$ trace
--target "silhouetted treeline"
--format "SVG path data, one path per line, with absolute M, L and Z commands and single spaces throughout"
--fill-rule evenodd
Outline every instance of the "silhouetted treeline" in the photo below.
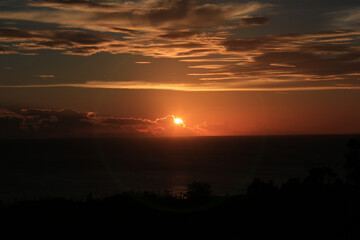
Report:
M 32 238 L 37 239 L 219 239 L 352 239 L 360 239 L 360 210 L 359 143 L 353 139 L 349 143 L 349 151 L 344 167 L 347 172 L 346 179 L 341 179 L 330 167 L 312 168 L 304 179 L 292 178 L 278 187 L 271 181 L 265 182 L 260 179 L 255 179 L 245 195 L 219 196 L 214 196 L 210 185 L 204 182 L 193 182 L 188 184 L 186 193 L 181 197 L 173 196 L 168 194 L 161 196 L 147 192 L 142 193 L 126 192 L 102 198 L 95 198 L 90 195 L 81 200 L 57 199 L 45 199 L 34 201 L 21 201 L 2 205 L 0 213 L 1 225 L 1 234 L 8 239 Z

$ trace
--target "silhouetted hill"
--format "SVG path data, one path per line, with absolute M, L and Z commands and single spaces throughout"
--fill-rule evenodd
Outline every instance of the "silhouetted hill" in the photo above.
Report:
M 249 186 L 248 195 L 218 196 L 209 195 L 208 185 L 201 183 L 192 183 L 198 187 L 189 186 L 189 198 L 181 198 L 169 196 L 160 196 L 150 193 L 140 193 L 128 192 L 98 199 L 93 199 L 90 195 L 85 199 L 76 201 L 63 199 L 46 199 L 34 201 L 22 201 L 1 207 L 2 234 L 14 239 L 28 238 L 45 239 L 105 239 L 124 238 L 141 239 L 145 238 L 168 239 L 259 239 L 267 238 L 286 239 L 358 239 L 360 226 L 360 206 L 359 189 L 355 186 L 335 181 L 331 183 L 319 182 L 315 184 L 307 182 L 314 176 L 310 175 L 308 179 L 301 182 L 290 180 L 280 188 L 276 188 L 270 183 L 265 183 L 260 180 L 256 180 Z

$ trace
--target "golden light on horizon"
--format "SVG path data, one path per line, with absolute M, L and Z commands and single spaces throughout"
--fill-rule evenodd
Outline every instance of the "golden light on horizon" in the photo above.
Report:
M 174 122 L 176 125 L 183 124 L 183 120 L 180 118 L 174 118 Z

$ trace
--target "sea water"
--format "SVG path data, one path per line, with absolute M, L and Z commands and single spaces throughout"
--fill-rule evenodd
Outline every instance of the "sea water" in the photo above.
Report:
M 210 184 L 215 194 L 221 195 L 228 194 L 244 194 L 248 185 L 256 178 L 274 182 L 277 186 L 291 178 L 297 177 L 301 178 L 305 177 L 311 168 L 329 166 L 342 177 L 344 173 L 343 167 L 348 151 L 347 142 L 352 138 L 360 138 L 355 135 L 322 135 L 320 136 L 258 136 L 202 137 L 160 138 L 116 138 L 52 139 L 1 140 L 0 173 L 0 199 L 34 199 L 46 197 L 62 197 L 78 199 L 90 193 L 99 197 L 125 191 L 148 191 L 163 195 L 166 191 L 174 195 L 180 196 L 186 192 L 186 186 L 193 181 L 203 181 Z

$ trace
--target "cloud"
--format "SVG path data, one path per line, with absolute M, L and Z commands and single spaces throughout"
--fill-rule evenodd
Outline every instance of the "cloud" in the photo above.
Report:
M 20 40 L 28 38 L 31 38 L 35 36 L 31 33 L 25 30 L 18 29 L 14 28 L 1 28 L 0 31 L 0 35 L 2 40 L 6 40 L 13 41 L 11 40 L 17 41 L 15 40 Z
M 0 45 L 0 54 L 6 55 L 7 54 L 20 54 L 18 51 L 14 50 L 8 46 L 2 45 Z
M 358 80 L 358 76 L 360 67 L 360 50 L 355 43 L 360 36 L 360 33 L 355 31 L 341 30 L 318 33 L 275 35 L 253 38 L 227 38 L 221 43 L 226 49 L 223 55 L 227 53 L 235 60 L 237 56 L 239 61 L 232 63 L 231 61 L 212 69 L 207 67 L 207 72 L 189 73 L 191 75 L 199 76 L 202 81 L 211 81 L 213 86 L 222 86 L 226 88 L 240 89 L 244 88 L 253 89 L 262 89 L 266 88 L 275 90 L 283 88 L 288 89 L 328 89 L 342 87 L 346 86 L 347 88 L 358 89 L 360 85 Z M 204 68 L 201 59 L 189 60 L 200 65 L 189 66 L 193 69 L 200 68 Z M 204 63 L 212 60 L 204 59 Z
M 143 81 L 121 82 L 89 81 L 84 84 L 69 84 L 47 85 L 45 86 L 65 86 L 95 88 L 148 89 L 161 89 L 191 91 L 221 91 L 266 90 L 281 91 L 292 90 L 351 89 L 358 89 L 360 85 L 359 81 L 360 67 L 360 50 L 355 43 L 360 36 L 360 32 L 340 30 L 317 33 L 276 35 L 254 38 L 227 38 L 210 42 L 206 46 L 206 40 L 197 42 L 155 43 L 148 46 L 121 46 L 115 48 L 120 51 L 136 51 L 140 54 L 173 57 L 185 57 L 180 61 L 191 64 L 189 68 L 192 72 L 186 73 L 191 76 L 198 77 L 198 81 L 184 84 L 176 83 L 156 83 Z M 72 53 L 85 54 L 92 51 L 99 51 L 98 47 L 82 45 L 78 44 L 76 48 L 69 49 Z M 223 57 L 207 58 L 200 57 L 216 51 Z M 111 47 L 114 42 L 110 40 L 110 44 L 105 41 L 103 48 Z M 212 47 L 212 49 L 204 48 L 204 46 Z M 39 87 L 30 85 L 26 87 Z M 36 35 L 36 31 L 31 33 Z M 133 50 L 127 49 L 133 47 Z
M 276 67 L 297 67 L 294 65 L 292 65 L 284 63 L 271 63 L 268 65 Z
M 255 61 L 253 65 L 254 68 L 259 68 L 266 69 L 266 66 L 271 64 L 274 59 L 276 59 L 278 66 L 271 66 L 277 68 L 280 64 L 284 65 L 285 64 L 293 66 L 285 71 L 289 73 L 308 74 L 321 76 L 338 75 L 356 73 L 358 73 L 360 68 L 360 52 L 351 52 L 347 54 L 343 54 L 331 57 L 308 53 L 308 52 L 295 51 L 291 52 L 270 52 L 254 58 Z
M 96 81 L 89 81 L 83 84 L 71 84 L 43 85 L 41 86 L 65 86 L 82 87 L 152 89 L 164 89 L 194 91 L 237 90 L 252 90 L 321 89 L 348 88 L 357 89 L 359 85 L 360 49 L 358 43 L 360 33 L 356 29 L 359 13 L 357 8 L 339 11 L 334 15 L 339 27 L 348 27 L 354 30 L 338 30 L 310 33 L 270 35 L 255 37 L 235 37 L 243 28 L 267 24 L 271 19 L 266 15 L 274 5 L 255 2 L 242 3 L 230 2 L 208 2 L 199 0 L 167 0 L 113 1 L 78 0 L 74 1 L 62 0 L 38 0 L 30 2 L 27 10 L 0 11 L 0 18 L 15 21 L 21 20 L 55 24 L 53 29 L 42 29 L 0 28 L 0 54 L 33 54 L 42 49 L 55 50 L 67 55 L 90 55 L 102 52 L 117 54 L 127 53 L 158 58 L 177 58 L 188 68 L 186 74 L 196 79 L 187 84 L 169 83 L 154 83 L 152 79 L 142 81 L 120 82 L 116 79 L 110 79 L 114 82 Z M 140 65 L 146 62 L 135 62 Z M 26 87 L 37 87 L 35 84 Z
M 182 57 L 186 56 L 190 57 L 207 55 L 215 51 L 218 46 L 207 45 L 203 38 L 206 37 L 208 42 L 212 38 L 203 34 L 192 40 L 182 42 L 169 40 L 163 43 L 149 43 L 150 39 L 146 36 L 139 37 L 120 40 L 108 37 L 101 33 L 94 33 L 76 30 L 27 30 L 15 28 L 3 28 L 0 28 L 0 41 L 8 43 L 7 45 L 1 46 L 0 53 L 5 54 L 12 54 L 16 53 L 23 54 L 29 54 L 25 51 L 34 51 L 42 49 L 61 50 L 66 54 L 73 55 L 91 55 L 102 51 L 115 54 L 122 53 L 128 53 L 139 54 L 144 56 L 163 57 Z M 164 38 L 160 36 L 158 38 Z
M 297 34 L 293 34 L 271 35 L 262 37 L 254 38 L 233 38 L 224 40 L 222 43 L 226 50 L 232 52 L 255 52 L 259 51 L 261 53 L 265 51 L 274 51 L 295 50 L 301 47 L 314 46 L 327 46 L 329 51 L 338 51 L 339 47 L 339 43 L 347 44 L 353 42 L 360 34 L 359 32 L 344 30 L 339 30 L 337 31 L 332 31 L 319 33 Z
M 131 35 L 135 35 L 140 33 L 136 30 L 127 28 L 113 27 L 112 30 L 114 30 L 116 32 L 125 33 Z
M 137 31 L 141 29 L 151 31 L 159 30 L 163 28 L 183 29 L 205 27 L 212 27 L 224 24 L 238 24 L 240 19 L 250 18 L 251 14 L 256 14 L 271 6 L 270 4 L 264 4 L 255 2 L 251 2 L 242 4 L 236 3 L 208 4 L 201 0 L 153 0 L 127 1 L 123 2 L 115 1 L 96 1 L 78 0 L 74 1 L 56 0 L 41 0 L 28 3 L 32 8 L 26 11 L 2 12 L 2 18 L 17 20 L 34 20 L 49 23 L 56 23 L 65 26 L 82 27 L 80 28 L 95 30 L 128 29 L 131 25 L 133 30 Z M 69 15 L 73 16 L 72 21 L 68 20 Z M 259 17 L 257 24 L 262 23 Z
M 196 35 L 200 33 L 199 32 L 193 31 L 170 31 L 164 34 L 159 35 L 159 37 L 169 39 L 177 39 L 188 38 Z
M 53 78 L 56 76 L 49 74 L 42 74 L 40 75 L 36 75 L 36 77 L 43 78 Z
M 10 110 L 6 109 L 0 109 L 0 138 L 28 138 L 71 137 L 112 136 L 190 136 L 197 133 L 186 127 L 174 124 L 174 116 L 171 115 L 153 120 L 138 118 L 130 118 L 110 117 L 98 116 L 93 112 L 78 112 L 67 109 L 14 109 Z
M 104 43 L 109 41 L 109 38 L 100 35 L 82 31 L 74 30 L 29 30 L 14 28 L 10 28 L 2 27 L 0 30 L 0 39 L 7 42 L 18 41 L 30 40 L 35 41 L 54 41 L 55 43 L 59 42 L 63 42 L 65 44 L 80 44 L 87 45 Z
M 64 9 L 68 8 L 72 9 L 89 10 L 93 8 L 97 8 L 99 10 L 103 9 L 105 10 L 109 10 L 113 7 L 112 1 L 108 1 L 104 0 L 100 1 L 94 0 L 39 0 L 35 1 L 30 1 L 28 4 L 32 6 L 43 7 L 47 7 Z
M 206 69 L 220 69 L 224 67 L 226 65 L 192 65 L 194 66 L 189 66 L 189 68 L 193 68 Z
M 330 14 L 330 15 L 334 16 L 333 25 L 336 27 L 345 29 L 360 30 L 360 10 L 359 6 L 354 8 L 348 9 L 335 12 Z
M 360 32 L 344 31 L 329 32 L 314 34 L 301 34 L 270 36 L 253 39 L 233 39 L 227 40 L 223 43 L 227 50 L 234 53 L 239 52 L 241 55 L 248 54 L 251 60 L 235 66 L 225 67 L 224 71 L 231 72 L 239 76 L 253 76 L 257 75 L 260 78 L 267 78 L 282 79 L 285 75 L 288 79 L 292 77 L 297 78 L 311 79 L 315 81 L 321 77 L 328 77 L 329 80 L 334 79 L 346 78 L 346 74 L 358 73 L 360 68 L 360 49 L 352 45 L 355 40 L 360 36 Z
M 16 53 L 20 53 L 20 51 L 32 51 L 40 49 L 65 50 L 67 54 L 90 55 L 106 49 L 111 44 L 113 44 L 117 42 L 101 34 L 97 34 L 76 30 L 27 30 L 15 28 L 0 28 L 0 41 L 6 42 L 12 44 L 10 48 Z
M 251 17 L 247 18 L 240 19 L 241 21 L 241 26 L 248 27 L 248 26 L 252 26 L 263 25 L 268 23 L 270 19 L 267 17 Z
M 202 58 L 186 59 L 181 59 L 178 61 L 185 62 L 195 63 L 212 62 L 238 62 L 244 60 L 244 59 L 237 57 L 239 58 L 204 58 L 206 59 Z
M 198 0 L 147 0 L 122 2 L 110 1 L 74 1 L 52 0 L 50 1 L 36 1 L 31 3 L 32 6 L 53 8 L 70 10 L 74 10 L 85 13 L 91 12 L 91 18 L 97 21 L 111 23 L 115 20 L 123 25 L 160 27 L 174 27 L 177 29 L 180 27 L 191 27 L 209 26 L 214 24 L 218 25 L 224 22 L 231 21 L 255 12 L 270 5 L 253 2 L 245 4 L 236 4 L 232 3 L 222 4 L 208 4 Z
M 222 48 L 214 42 L 223 39 L 226 32 L 217 30 L 221 26 L 226 27 L 244 25 L 250 26 L 267 23 L 266 17 L 254 16 L 259 14 L 271 5 L 252 2 L 240 4 L 231 2 L 218 4 L 210 4 L 200 0 L 148 0 L 120 2 L 116 1 L 104 1 L 82 0 L 71 1 L 63 0 L 38 0 L 29 3 L 29 9 L 22 9 L 10 11 L 0 11 L 0 18 L 15 21 L 34 21 L 51 24 L 56 24 L 56 30 L 33 30 L 13 28 L 1 28 L 0 33 L 0 41 L 11 43 L 12 51 L 3 51 L 3 53 L 27 53 L 22 51 L 34 51 L 42 49 L 61 50 L 63 54 L 76 55 L 90 55 L 100 52 L 108 52 L 114 54 L 129 53 L 155 57 L 169 57 L 173 58 L 206 56 L 210 54 L 219 53 Z

